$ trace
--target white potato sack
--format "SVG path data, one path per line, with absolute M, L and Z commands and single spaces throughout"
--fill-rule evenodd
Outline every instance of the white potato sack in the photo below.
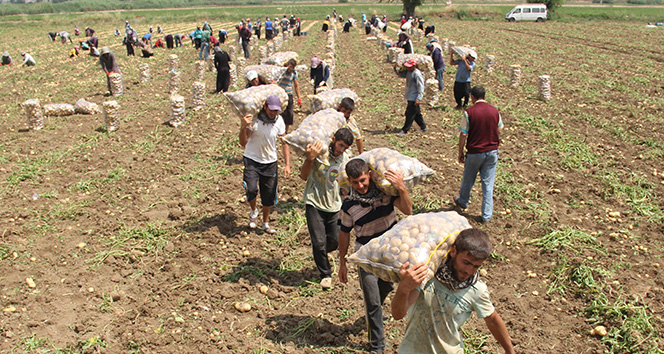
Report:
M 344 115 L 334 109 L 326 109 L 317 112 L 305 118 L 295 131 L 291 132 L 283 138 L 288 144 L 294 147 L 297 152 L 304 154 L 308 145 L 317 140 L 321 141 L 324 146 L 328 146 L 337 130 L 343 127 L 346 123 Z M 316 158 L 321 164 L 329 165 L 328 161 L 329 153 L 328 149 L 326 149 Z
M 477 58 L 477 53 L 472 49 L 468 47 L 462 46 L 455 46 L 451 48 L 454 53 L 454 59 L 460 59 L 464 56 L 471 54 L 476 58 Z
M 269 83 L 273 81 L 277 81 L 283 74 L 287 69 L 286 67 L 266 64 L 261 65 L 250 65 L 243 68 L 242 76 L 246 81 L 246 76 L 249 71 L 255 71 L 258 75 L 260 81 L 265 83 Z
M 384 176 L 385 172 L 392 170 L 401 174 L 403 178 L 405 186 L 409 190 L 435 173 L 435 171 L 425 165 L 415 158 L 409 157 L 389 148 L 377 148 L 364 152 L 356 157 L 366 161 L 372 173 L 372 179 L 378 188 L 389 195 L 398 196 L 398 192 Z M 342 166 L 337 180 L 340 188 L 345 191 L 349 191 L 351 187 L 345 169 L 345 165 Z
M 421 72 L 425 73 L 434 69 L 432 58 L 428 55 L 420 54 L 400 54 L 397 56 L 396 63 L 399 71 L 404 71 L 407 69 L 404 65 L 405 62 L 410 59 L 414 59 L 417 63 L 417 67 Z
M 36 130 L 42 129 L 44 126 L 44 121 L 42 109 L 39 99 L 28 99 L 22 104 L 25 109 L 28 121 L 28 125 L 31 129 Z
M 43 107 L 43 114 L 46 116 L 64 116 L 73 115 L 75 112 L 74 106 L 70 104 L 66 103 L 55 103 L 53 104 L 45 104 Z
M 261 64 L 267 64 L 281 66 L 285 65 L 291 58 L 296 60 L 300 57 L 296 52 L 290 51 L 286 51 L 284 52 L 277 52 L 273 54 L 264 60 Z
M 458 233 L 471 227 L 466 218 L 453 211 L 412 215 L 400 221 L 392 228 L 379 237 L 375 238 L 348 257 L 348 261 L 386 281 L 395 282 L 400 281 L 399 269 L 406 261 L 412 265 L 426 261 L 428 269 L 424 284 L 435 275 L 437 269 L 445 259 L 456 239 Z
M 74 109 L 75 113 L 80 114 L 96 114 L 101 113 L 101 109 L 100 108 L 96 103 L 87 101 L 84 99 L 80 99 L 75 102 Z
M 227 92 L 223 95 L 228 99 L 232 106 L 236 108 L 236 112 L 242 117 L 248 114 L 250 114 L 255 117 L 262 108 L 268 96 L 276 95 L 281 99 L 282 110 L 286 108 L 288 104 L 288 96 L 284 90 L 279 85 L 274 84 L 264 85 L 256 86 L 233 92 Z
M 324 92 L 311 96 L 311 108 L 313 112 L 315 112 L 326 109 L 331 108 L 336 109 L 340 103 L 344 98 L 348 97 L 354 100 L 356 105 L 357 105 L 359 101 L 359 97 L 356 93 L 351 90 L 347 88 L 339 89 L 328 90 Z

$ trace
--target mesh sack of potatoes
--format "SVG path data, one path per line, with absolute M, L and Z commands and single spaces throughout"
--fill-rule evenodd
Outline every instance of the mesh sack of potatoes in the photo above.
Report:
M 264 60 L 261 64 L 269 64 L 273 65 L 282 66 L 291 59 L 298 60 L 299 56 L 296 52 L 290 51 L 285 51 L 283 52 L 277 52 L 273 54 Z
M 202 60 L 199 60 L 195 62 L 195 67 L 196 77 L 198 81 L 203 81 L 205 76 L 206 66 L 206 62 Z
M 351 90 L 347 88 L 339 89 L 328 90 L 324 92 L 314 95 L 310 96 L 311 104 L 311 108 L 313 112 L 315 112 L 326 109 L 331 108 L 336 109 L 340 103 L 344 98 L 348 97 L 354 100 L 356 105 L 358 104 L 359 100 L 359 96 Z
M 175 54 L 170 54 L 169 57 L 169 71 L 177 70 L 179 66 L 179 59 L 177 55 Z
M 173 94 L 170 98 L 171 110 L 171 115 L 169 120 L 169 124 L 174 127 L 177 127 L 185 122 L 185 100 L 183 96 L 177 94 Z
M 278 80 L 283 74 L 287 69 L 286 67 L 280 66 L 265 64 L 263 65 L 250 65 L 243 68 L 242 76 L 246 79 L 246 74 L 250 71 L 255 71 L 258 75 L 260 81 L 265 83 L 269 83 Z
M 120 122 L 120 118 L 118 113 L 120 106 L 116 101 L 107 101 L 102 104 L 104 113 L 104 120 L 107 131 L 113 131 L 118 130 Z
M 145 63 L 143 63 L 139 65 L 139 81 L 141 82 L 145 82 L 149 80 L 150 78 L 150 73 L 149 64 Z
M 400 281 L 399 271 L 401 266 L 407 262 L 412 265 L 426 261 L 428 268 L 427 275 L 422 284 L 424 284 L 435 275 L 437 269 L 445 259 L 456 239 L 458 233 L 471 227 L 466 218 L 453 211 L 425 213 L 410 216 L 400 221 L 393 227 L 382 235 L 372 240 L 348 257 L 348 261 L 385 281 L 396 282 Z
M 417 68 L 424 73 L 429 71 L 434 70 L 433 62 L 430 56 L 422 54 L 399 54 L 396 59 L 396 63 L 399 71 L 406 71 L 404 64 L 407 60 L 412 59 L 417 62 Z
M 364 152 L 356 157 L 366 161 L 372 173 L 371 177 L 377 187 L 387 194 L 394 196 L 399 196 L 398 192 L 384 176 L 385 172 L 391 170 L 400 173 L 403 177 L 404 184 L 409 190 L 435 173 L 435 171 L 425 165 L 415 158 L 409 157 L 389 148 L 377 148 Z M 345 191 L 349 191 L 351 187 L 345 169 L 345 165 L 340 168 L 340 172 L 337 180 L 340 188 Z
M 80 99 L 75 103 L 74 108 L 75 113 L 80 114 L 97 114 L 101 112 L 100 108 L 99 107 L 96 103 L 87 101 L 84 99 Z
M 44 126 L 44 122 L 42 109 L 40 103 L 39 99 L 28 99 L 22 104 L 25 110 L 27 117 L 28 121 L 28 125 L 31 129 L 36 130 L 42 129 Z
M 113 73 L 109 75 L 110 84 L 113 97 L 114 96 L 118 96 L 123 95 L 124 91 L 123 82 L 123 78 L 121 74 L 119 73 Z
M 460 59 L 465 56 L 471 54 L 473 55 L 473 57 L 477 58 L 477 53 L 472 49 L 466 46 L 454 46 L 452 47 L 453 55 L 454 59 Z
M 66 103 L 55 103 L 53 104 L 45 104 L 43 107 L 43 112 L 45 116 L 64 116 L 73 115 L 75 112 L 74 106 L 70 104 Z
M 171 95 L 177 93 L 179 89 L 180 81 L 180 72 L 176 70 L 173 70 L 169 72 L 169 92 Z
M 195 112 L 205 107 L 205 94 L 206 86 L 204 82 L 197 81 L 193 83 L 192 94 L 193 95 L 192 100 L 192 108 Z
M 223 95 L 228 99 L 232 106 L 236 108 L 236 111 L 241 117 L 250 114 L 255 117 L 262 108 L 268 96 L 277 95 L 281 101 L 282 109 L 285 109 L 288 104 L 288 97 L 285 91 L 279 85 L 273 84 L 265 85 L 256 86 L 233 92 L 227 92 Z
M 295 131 L 291 132 L 283 138 L 285 142 L 292 146 L 299 154 L 304 154 L 308 145 L 317 140 L 321 141 L 325 147 L 329 144 L 336 131 L 344 126 L 346 122 L 344 115 L 334 109 L 326 109 L 317 112 L 305 118 Z M 328 161 L 329 153 L 328 149 L 326 149 L 316 158 L 321 164 L 329 165 Z

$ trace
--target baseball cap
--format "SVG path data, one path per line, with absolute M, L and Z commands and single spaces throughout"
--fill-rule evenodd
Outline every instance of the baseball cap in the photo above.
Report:
M 412 67 L 416 65 L 418 63 L 413 59 L 408 59 L 404 64 L 404 66 L 408 67 Z
M 110 48 L 106 46 L 105 46 L 101 48 L 100 53 L 102 54 L 106 54 L 110 53 Z
M 250 71 L 248 71 L 246 76 L 248 81 L 251 81 L 259 77 L 256 71 L 252 70 Z
M 281 102 L 278 96 L 274 95 L 272 95 L 267 97 L 266 102 L 268 109 L 281 111 Z
M 475 52 L 471 51 L 468 54 L 468 56 L 473 57 L 471 58 L 477 59 L 477 54 Z

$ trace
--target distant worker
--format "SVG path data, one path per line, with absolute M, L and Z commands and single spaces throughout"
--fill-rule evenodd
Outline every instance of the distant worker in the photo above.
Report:
M 224 51 L 217 45 L 215 48 L 214 65 L 217 71 L 216 89 L 215 93 L 227 92 L 230 85 L 230 65 L 231 59 L 228 53 Z
M 60 35 L 61 41 L 64 45 L 68 41 L 71 43 L 73 43 L 69 33 L 66 31 L 62 31 L 58 33 L 59 37 Z
M 0 64 L 3 66 L 11 65 L 13 62 L 13 61 L 8 51 L 5 51 L 0 59 Z
M 24 60 L 22 64 L 22 66 L 35 66 L 36 64 L 36 62 L 34 58 L 29 54 L 25 52 L 21 52 L 22 57 L 23 55 Z
M 112 94 L 110 77 L 111 74 L 115 73 L 122 74 L 119 67 L 115 56 L 110 50 L 110 48 L 105 46 L 101 48 L 100 53 L 100 64 L 107 76 L 107 86 L 110 93 Z

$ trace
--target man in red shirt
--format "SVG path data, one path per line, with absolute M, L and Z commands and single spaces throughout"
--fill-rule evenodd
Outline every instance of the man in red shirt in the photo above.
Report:
M 482 86 L 478 85 L 472 88 L 470 94 L 473 105 L 465 111 L 459 127 L 458 159 L 459 163 L 464 163 L 464 170 L 459 195 L 454 197 L 454 204 L 461 209 L 466 209 L 470 199 L 470 194 L 478 172 L 481 180 L 483 196 L 481 210 L 481 222 L 487 222 L 492 218 L 493 204 L 493 190 L 495 179 L 495 174 L 499 153 L 499 132 L 503 125 L 499 110 L 485 101 L 485 90 Z M 467 149 L 464 154 L 464 145 Z

